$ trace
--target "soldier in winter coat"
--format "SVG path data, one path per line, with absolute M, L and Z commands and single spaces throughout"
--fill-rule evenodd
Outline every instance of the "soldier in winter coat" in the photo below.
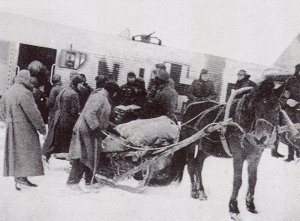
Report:
M 240 70 L 237 75 L 238 79 L 235 86 L 235 90 L 245 87 L 251 87 L 256 88 L 257 86 L 255 82 L 254 84 L 254 82 L 250 80 L 251 75 L 248 75 L 246 71 L 244 70 Z
M 52 80 L 53 86 L 50 92 L 49 98 L 47 99 L 46 104 L 47 107 L 49 112 L 48 116 L 48 123 L 49 127 L 51 127 L 50 125 L 53 120 L 54 120 L 55 106 L 56 97 L 57 97 L 62 88 L 61 77 L 59 74 L 55 74 L 54 76 L 53 74 Z
M 0 102 L 0 120 L 6 123 L 6 135 L 4 151 L 4 176 L 14 176 L 15 178 L 17 190 L 20 190 L 20 185 L 25 185 L 35 187 L 37 185 L 30 182 L 27 178 L 29 176 L 39 176 L 44 175 L 42 160 L 41 149 L 38 132 L 42 134 L 46 134 L 46 129 L 41 115 L 35 103 L 33 96 L 31 92 L 32 88 L 31 81 L 30 72 L 26 70 L 20 71 L 15 79 L 15 83 L 6 93 L 2 98 Z
M 153 118 L 161 116 L 166 116 L 176 122 L 177 120 L 176 118 L 175 111 L 177 104 L 178 94 L 174 88 L 169 84 L 170 77 L 169 73 L 163 70 L 157 70 L 157 75 L 155 79 L 155 83 L 158 89 L 154 98 L 154 99 L 149 98 L 145 104 L 144 108 L 143 117 L 146 118 Z
M 71 80 L 71 84 L 67 87 L 63 87 L 59 94 L 57 96 L 55 104 L 55 113 L 54 120 L 53 124 L 49 125 L 49 130 L 48 135 L 43 146 L 43 153 L 46 157 L 47 161 L 49 159 L 52 153 L 68 153 L 71 139 L 72 135 L 72 130 L 79 116 L 80 110 L 80 105 L 79 101 L 78 88 L 80 84 L 83 84 L 83 80 L 79 75 L 75 75 Z
M 139 106 L 142 107 L 144 106 L 144 104 L 146 101 L 147 92 L 145 87 L 145 83 L 143 78 L 136 78 L 135 83 L 135 88 L 134 86 L 136 97 L 135 95 L 134 104 Z
M 160 70 L 166 71 L 166 66 L 162 63 L 160 63 L 155 65 L 155 69 L 152 72 L 150 81 L 148 87 L 147 99 L 149 99 L 154 98 L 158 89 L 156 84 L 155 83 L 155 79 L 157 75 L 157 72 Z M 174 80 L 170 77 L 168 82 L 171 87 L 175 89 L 175 84 Z
M 36 77 L 32 77 L 31 80 L 32 85 L 33 87 L 33 91 L 32 91 L 35 102 L 43 118 L 44 123 L 46 124 L 48 121 L 48 111 L 46 105 L 46 96 L 43 90 L 40 89 L 40 86 L 38 81 Z
M 106 82 L 105 89 L 108 91 L 109 95 L 109 100 L 112 107 L 112 109 L 119 104 L 119 100 L 120 98 L 118 97 L 120 88 L 118 84 L 116 82 L 113 74 L 109 73 L 107 77 L 108 81 Z
M 83 74 L 79 74 L 83 80 L 83 84 L 82 85 L 79 89 L 79 97 L 80 105 L 80 109 L 81 111 L 84 107 L 88 99 L 88 98 L 92 92 L 93 90 L 88 84 L 86 78 L 87 77 Z
M 291 77 L 287 79 L 283 86 L 285 89 L 282 99 L 283 103 L 283 107 L 286 111 L 293 123 L 300 123 L 300 64 L 295 65 L 295 71 L 294 76 Z M 293 161 L 295 153 L 297 157 L 300 157 L 300 155 L 299 150 L 298 150 L 291 145 L 288 146 L 289 150 L 288 157 L 286 160 L 288 162 Z
M 133 72 L 129 72 L 127 75 L 127 83 L 123 85 L 120 86 L 119 100 L 121 105 L 125 105 L 125 106 L 134 104 L 134 100 L 136 95 L 134 87 L 135 87 L 135 84 L 136 76 Z
M 215 89 L 213 82 L 209 80 L 208 72 L 206 69 L 202 69 L 198 80 L 194 80 L 188 90 L 187 96 L 188 98 L 188 104 L 189 104 L 196 101 L 213 100 L 216 98 L 216 94 Z
M 96 89 L 90 96 L 81 114 L 74 127 L 73 132 L 72 139 L 70 147 L 69 156 L 72 161 L 72 168 L 68 179 L 67 184 L 79 189 L 78 184 L 85 173 L 85 181 L 86 185 L 90 185 L 92 181 L 93 173 L 94 169 L 97 165 L 94 164 L 95 160 L 95 157 L 99 158 L 99 154 L 103 135 L 101 131 L 102 130 L 106 129 L 109 123 L 109 118 L 111 111 L 111 107 L 108 100 L 108 92 L 104 88 L 106 80 L 104 76 L 101 75 L 96 77 Z

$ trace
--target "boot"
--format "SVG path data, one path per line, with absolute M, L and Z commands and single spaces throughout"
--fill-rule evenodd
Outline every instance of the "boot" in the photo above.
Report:
M 84 187 L 82 188 L 83 187 L 79 186 L 79 184 L 67 184 L 66 187 L 66 191 L 64 191 L 65 194 L 70 195 L 70 194 L 73 195 L 81 195 L 87 193 L 93 192 L 95 191 L 90 191 Z
M 231 199 L 229 203 L 229 211 L 230 213 L 239 214 L 240 212 L 238 207 L 238 203 L 237 200 Z
M 294 147 L 292 146 L 288 146 L 288 152 L 289 150 L 288 157 L 285 161 L 288 162 L 294 161 Z
M 298 158 L 300 158 L 300 151 L 297 149 L 295 149 L 297 159 Z
M 246 200 L 246 207 L 249 212 L 253 213 L 257 213 L 257 211 L 255 207 L 254 200 L 253 196 L 252 196 L 248 194 L 247 193 Z
M 274 144 L 274 148 L 271 149 L 271 154 L 273 157 L 280 158 L 284 157 L 284 156 L 278 153 L 279 140 L 279 136 L 277 136 L 276 142 Z
M 271 155 L 274 157 L 279 158 L 285 157 L 281 154 L 279 153 L 278 153 L 276 149 L 272 149 Z
M 37 185 L 30 182 L 27 178 L 28 177 L 19 177 L 15 178 L 15 186 L 16 190 L 21 190 L 23 186 L 32 187 L 37 187 Z

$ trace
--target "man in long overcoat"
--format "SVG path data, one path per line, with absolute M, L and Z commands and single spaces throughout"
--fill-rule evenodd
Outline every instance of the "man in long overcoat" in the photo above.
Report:
M 72 79 L 70 85 L 62 88 L 56 99 L 55 108 L 55 113 L 53 125 L 49 126 L 49 131 L 47 137 L 43 146 L 43 155 L 45 155 L 47 160 L 49 159 L 52 153 L 68 153 L 71 139 L 72 135 L 72 130 L 79 116 L 80 111 L 80 107 L 78 91 L 78 86 L 84 83 L 82 79 L 79 75 L 75 75 Z
M 104 88 L 106 80 L 105 76 L 96 76 L 96 89 L 90 96 L 80 116 L 75 125 L 73 130 L 73 134 L 70 147 L 69 156 L 72 161 L 72 168 L 68 179 L 67 184 L 80 188 L 77 186 L 85 172 L 85 179 L 86 185 L 90 185 L 92 180 L 94 168 L 98 165 L 94 165 L 95 159 L 99 154 L 102 141 L 101 137 L 103 136 L 101 130 L 106 129 L 109 123 L 109 118 L 111 111 L 111 107 L 108 100 L 108 92 Z
M 16 188 L 19 190 L 21 184 L 29 186 L 38 186 L 27 180 L 27 176 L 39 176 L 44 175 L 42 160 L 41 149 L 38 132 L 42 134 L 46 134 L 46 129 L 41 115 L 35 103 L 31 90 L 32 90 L 30 72 L 26 70 L 21 70 L 15 78 L 15 84 L 5 93 L 0 102 L 0 120 L 6 123 L 6 133 L 4 153 L 4 176 L 15 176 Z
M 62 88 L 61 77 L 59 74 L 55 74 L 54 76 L 53 74 L 52 80 L 53 86 L 50 92 L 50 94 L 46 102 L 46 106 L 47 106 L 49 112 L 48 117 L 48 126 L 54 120 L 55 110 L 55 103 L 56 99 Z

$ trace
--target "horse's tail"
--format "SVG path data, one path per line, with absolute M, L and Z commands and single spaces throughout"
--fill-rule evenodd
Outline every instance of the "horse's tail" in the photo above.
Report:
M 171 181 L 176 181 L 180 183 L 182 180 L 185 166 L 187 162 L 186 151 L 187 146 L 184 148 L 183 148 L 174 153 L 174 154 L 171 159 L 171 177 L 174 179 Z

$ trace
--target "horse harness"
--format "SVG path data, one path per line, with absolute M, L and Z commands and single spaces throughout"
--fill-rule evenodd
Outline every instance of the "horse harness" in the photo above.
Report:
M 278 127 L 273 125 L 268 121 L 264 119 L 260 118 L 261 119 L 257 119 L 251 128 L 256 125 L 260 121 L 265 123 L 271 127 L 272 129 L 272 134 L 267 144 L 262 145 L 255 143 L 254 138 L 254 134 L 253 132 L 249 133 L 245 132 L 243 128 L 242 129 L 238 123 L 234 124 L 243 134 L 241 138 L 241 148 L 245 148 L 244 142 L 245 143 L 246 142 L 250 143 L 254 147 L 262 149 L 274 142 L 273 142 L 278 132 Z M 224 105 L 216 105 L 202 112 L 188 121 L 183 124 L 182 123 L 182 127 L 186 127 L 195 131 L 198 131 L 199 129 L 198 127 L 201 120 L 210 112 L 219 108 L 221 108 L 220 109 L 216 117 L 213 122 L 214 124 L 218 118 L 221 114 L 224 109 Z M 230 157 L 232 157 L 232 154 L 229 148 L 227 141 L 227 139 L 231 137 L 232 135 L 228 137 L 225 136 L 227 129 L 227 127 L 226 122 L 220 131 L 220 140 L 222 144 L 222 146 L 226 154 Z M 208 137 L 211 134 L 207 133 L 204 137 L 204 139 L 210 140 L 212 142 L 220 142 L 217 140 L 213 140 Z M 244 100 L 242 97 L 238 103 L 237 108 L 242 108 Z M 187 124 L 191 122 L 199 117 L 197 123 L 193 126 Z M 242 117 L 238 114 L 238 118 Z M 199 148 L 197 144 L 196 148 Z M 223 106 L 223 108 L 219 107 Z M 196 152 L 198 151 L 197 149 Z

